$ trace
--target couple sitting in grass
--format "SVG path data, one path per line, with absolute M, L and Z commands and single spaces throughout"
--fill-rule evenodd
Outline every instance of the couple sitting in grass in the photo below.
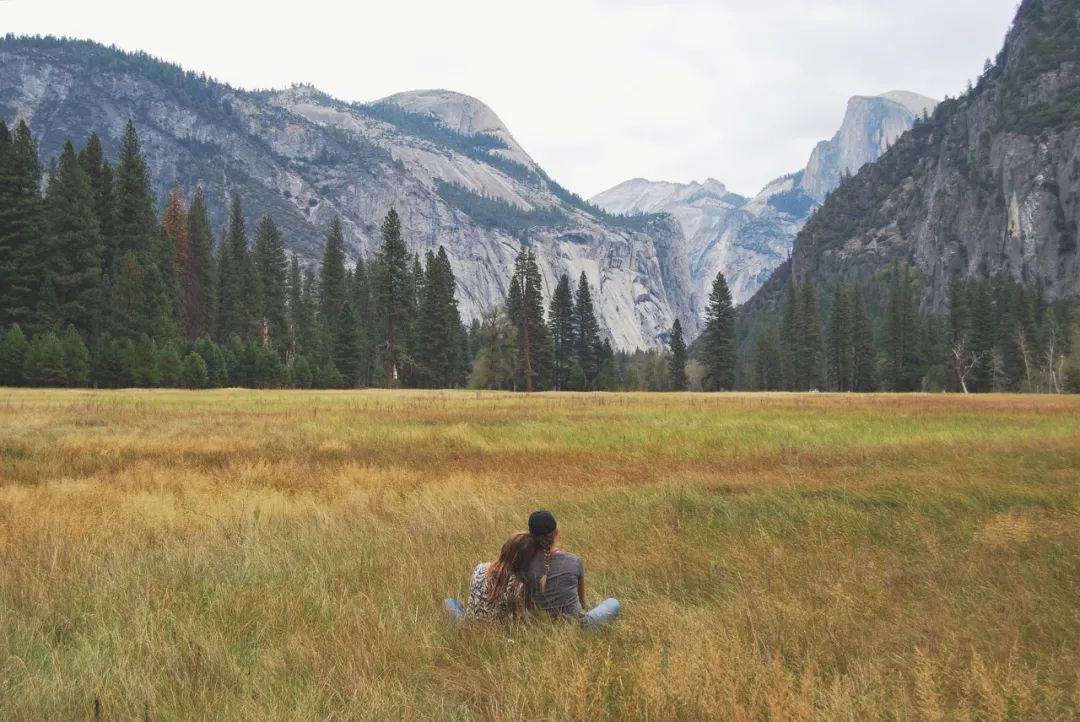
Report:
M 536 511 L 530 515 L 528 523 L 529 532 L 514 534 L 504 543 L 497 561 L 478 564 L 472 575 L 469 595 L 466 606 L 456 599 L 446 599 L 443 606 L 454 618 L 487 621 L 523 618 L 541 614 L 556 618 L 575 620 L 587 629 L 598 629 L 617 617 L 621 606 L 616 599 L 608 599 L 587 612 L 585 579 L 582 559 L 555 546 L 558 531 L 555 517 L 549 511 Z

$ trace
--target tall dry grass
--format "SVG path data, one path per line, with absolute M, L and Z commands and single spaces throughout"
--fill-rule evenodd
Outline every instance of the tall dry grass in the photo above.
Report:
M 1042 397 L 641 395 L 539 396 L 464 393 L 110 392 L 0 390 L 0 719 L 93 719 L 96 702 L 103 719 L 906 719 L 1073 719 L 1080 702 L 1080 399 Z M 541 505 L 556 511 L 565 546 L 585 557 L 591 597 L 618 596 L 625 614 L 600 636 L 548 623 L 516 628 L 456 626 L 440 615 L 439 599 L 464 593 L 469 572 Z

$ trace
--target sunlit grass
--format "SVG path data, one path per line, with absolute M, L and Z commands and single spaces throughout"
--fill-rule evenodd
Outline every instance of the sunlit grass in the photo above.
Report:
M 309 719 L 1018 719 L 1075 718 L 1080 701 L 1080 399 L 1055 397 L 752 395 L 538 395 L 414 392 L 112 392 L 0 390 L 0 719 L 91 719 L 97 698 L 104 718 Z M 515 629 L 454 626 L 437 609 L 441 597 L 464 594 L 469 572 L 540 506 L 554 510 L 564 531 L 561 544 L 584 556 L 592 599 L 617 595 L 625 615 L 601 636 L 550 623 Z

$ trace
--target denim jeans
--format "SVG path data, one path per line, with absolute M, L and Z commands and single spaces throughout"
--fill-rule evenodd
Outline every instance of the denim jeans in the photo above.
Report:
M 442 604 L 443 608 L 450 616 L 456 620 L 464 619 L 465 615 L 465 607 L 458 599 L 445 599 Z
M 596 606 L 584 615 L 582 619 L 582 627 L 588 630 L 597 630 L 607 625 L 619 614 L 621 606 L 618 600 L 613 598 L 609 598 Z

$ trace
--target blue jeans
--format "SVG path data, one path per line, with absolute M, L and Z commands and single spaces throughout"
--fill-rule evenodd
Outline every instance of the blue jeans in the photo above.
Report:
M 597 630 L 607 625 L 619 614 L 621 607 L 619 601 L 613 598 L 609 598 L 596 606 L 582 617 L 582 627 L 588 630 Z
M 465 615 L 465 607 L 458 599 L 445 599 L 442 604 L 443 608 L 450 616 L 456 620 L 464 619 Z

